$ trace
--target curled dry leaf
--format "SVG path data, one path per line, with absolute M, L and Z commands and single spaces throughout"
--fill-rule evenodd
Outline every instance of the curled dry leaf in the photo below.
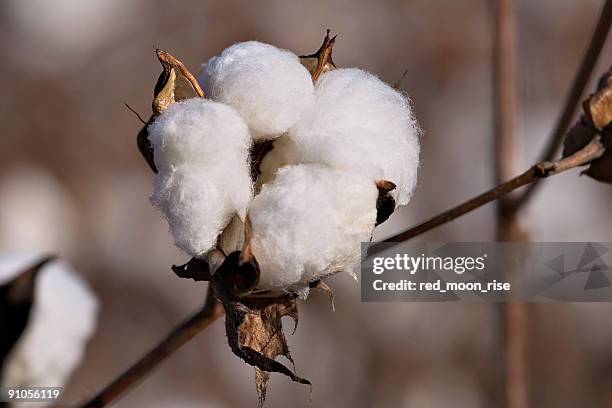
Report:
M 230 273 L 222 270 L 224 263 L 214 275 L 211 283 L 218 299 L 222 302 L 226 312 L 226 333 L 230 347 L 235 354 L 246 362 L 256 368 L 256 383 L 260 406 L 265 400 L 269 373 L 274 372 L 284 374 L 294 381 L 304 384 L 310 385 L 309 381 L 296 375 L 293 371 L 274 359 L 279 356 L 284 356 L 293 363 L 282 327 L 282 317 L 289 316 L 295 321 L 294 331 L 297 326 L 298 316 L 296 296 L 288 294 L 277 297 L 239 297 L 234 290 L 224 280 Z M 240 274 L 235 270 L 234 275 Z
M 155 96 L 152 105 L 153 111 L 156 116 L 163 112 L 173 103 L 179 101 L 196 97 L 205 97 L 204 93 L 196 79 L 180 60 L 168 53 L 162 50 L 156 49 L 156 54 L 163 68 L 154 91 Z
M 320 48 L 315 53 L 308 55 L 300 56 L 300 61 L 311 74 L 313 81 L 316 81 L 322 73 L 332 70 L 336 68 L 332 58 L 332 51 L 337 35 L 330 39 L 330 30 L 326 29 L 326 35 Z
M 599 80 L 597 91 L 584 101 L 583 106 L 584 113 L 576 124 L 569 130 L 564 142 L 563 158 L 569 156 L 583 148 L 592 140 L 595 135 L 600 134 L 607 151 L 600 157 L 590 162 L 588 169 L 582 173 L 602 182 L 612 183 L 612 69 L 610 69 Z

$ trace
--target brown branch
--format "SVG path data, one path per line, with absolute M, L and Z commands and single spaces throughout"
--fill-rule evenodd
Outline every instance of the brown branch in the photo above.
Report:
M 204 307 L 170 332 L 166 338 L 131 367 L 103 389 L 93 398 L 79 407 L 86 408 L 97 408 L 106 406 L 149 374 L 162 362 L 199 333 L 203 331 L 224 314 L 223 307 L 217 301 L 209 285 Z
M 438 215 L 425 222 L 405 231 L 384 240 L 385 243 L 406 241 L 453 220 L 467 213 L 504 196 L 510 192 L 543 178 L 548 177 L 585 164 L 602 156 L 605 150 L 599 134 L 586 146 L 572 155 L 560 160 L 552 162 L 545 161 L 535 165 L 525 172 L 502 184 Z M 373 254 L 383 249 L 374 244 L 368 252 Z
M 612 0 L 606 0 L 600 14 L 597 24 L 589 42 L 581 63 L 572 84 L 569 95 L 566 100 L 562 111 L 554 128 L 550 139 L 541 156 L 540 161 L 549 161 L 554 159 L 563 141 L 565 134 L 570 126 L 585 89 L 591 76 L 608 35 L 612 21 Z M 529 186 L 522 195 L 517 198 L 512 204 L 512 210 L 516 212 L 520 208 L 525 205 L 533 195 L 540 183 L 536 182 Z

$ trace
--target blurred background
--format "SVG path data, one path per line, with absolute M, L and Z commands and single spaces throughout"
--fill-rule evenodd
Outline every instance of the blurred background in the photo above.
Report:
M 309 2 L 228 0 L 221 2 L 190 0 L 169 2 L 137 0 L 5 0 L 0 3 L 0 124 L 0 250 L 50 250 L 70 261 L 101 297 L 100 323 L 83 362 L 67 386 L 66 402 L 80 402 L 117 376 L 202 303 L 205 285 L 177 278 L 168 267 L 188 260 L 175 249 L 165 221 L 147 200 L 152 190 L 152 174 L 136 148 L 136 135 L 142 125 L 122 104 L 127 102 L 148 119 L 153 89 L 161 68 L 153 52 L 153 45 L 172 52 L 195 72 L 201 63 L 233 43 L 254 38 L 303 54 L 317 50 L 326 27 L 339 34 L 333 56 L 337 65 L 365 68 L 392 84 L 408 69 L 403 88 L 413 100 L 418 120 L 424 131 L 419 186 L 412 202 L 377 231 L 379 239 L 406 228 L 493 186 L 491 77 L 492 13 L 489 1 L 411 0 L 314 0 Z M 492 304 L 360 304 L 359 285 L 347 276 L 336 276 L 329 281 L 336 294 L 336 312 L 331 312 L 326 296 L 315 292 L 300 309 L 300 325 L 289 341 L 299 374 L 313 381 L 312 407 L 490 407 L 499 404 L 498 313 Z M 518 1 L 519 138 L 517 171 L 534 164 L 552 129 L 603 2 L 596 0 Z M 535 304 L 530 312 L 529 367 L 530 402 L 538 407 L 612 406 L 612 304 Z M 185 346 L 115 406 L 122 407 L 255 407 L 254 371 L 231 353 L 220 321 Z M 520 222 L 532 241 L 612 241 L 611 188 L 572 172 L 549 179 L 520 215 Z M 426 241 L 486 241 L 495 239 L 494 207 L 489 205 L 418 238 Z M 266 407 L 309 407 L 308 388 L 273 374 Z M 595 72 L 598 77 L 612 62 L 612 41 L 608 42 Z

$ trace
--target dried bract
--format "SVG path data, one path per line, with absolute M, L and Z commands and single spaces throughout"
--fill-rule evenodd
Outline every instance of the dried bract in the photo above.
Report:
M 564 143 L 563 157 L 569 156 L 583 148 L 598 134 L 600 134 L 602 143 L 606 148 L 605 153 L 600 157 L 590 162 L 587 169 L 582 173 L 601 182 L 612 183 L 612 84 L 611 69 L 602 76 L 599 82 L 597 91 L 584 101 L 583 106 L 583 114 L 576 124 L 571 128 L 566 136 Z

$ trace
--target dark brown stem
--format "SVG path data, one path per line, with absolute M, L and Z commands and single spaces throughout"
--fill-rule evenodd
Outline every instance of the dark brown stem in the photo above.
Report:
M 516 27 L 515 6 L 513 0 L 500 0 L 496 2 L 494 25 L 493 74 L 493 93 L 495 149 L 493 157 L 495 161 L 495 183 L 499 184 L 516 174 L 514 156 L 515 118 L 517 102 L 516 93 L 516 53 L 515 49 Z
M 564 136 L 572 122 L 573 118 L 595 66 L 607 38 L 612 22 L 612 0 L 606 0 L 599 17 L 598 21 L 573 82 L 568 96 L 565 102 L 563 109 L 553 130 L 552 135 L 540 158 L 541 161 L 549 161 L 554 159 L 563 141 Z M 533 195 L 540 183 L 536 182 L 528 187 L 523 194 L 514 201 L 512 207 L 515 212 L 524 205 Z
M 410 229 L 386 239 L 382 242 L 402 242 L 413 238 L 451 221 L 469 212 L 504 196 L 510 192 L 535 181 L 585 164 L 600 157 L 605 152 L 605 148 L 601 142 L 601 138 L 598 134 L 588 145 L 574 154 L 558 161 L 550 162 L 542 162 L 535 165 L 525 172 L 502 184 L 438 215 L 429 220 Z M 376 253 L 376 244 L 368 253 Z
M 199 333 L 203 331 L 224 314 L 223 308 L 214 295 L 209 287 L 204 307 L 170 332 L 166 338 L 131 367 L 103 389 L 93 398 L 79 407 L 86 408 L 94 408 L 105 407 L 149 374 L 164 360 Z
M 515 124 L 517 107 L 516 88 L 516 5 L 514 0 L 498 0 L 495 5 L 493 65 L 493 91 L 495 149 L 494 153 L 496 182 L 498 184 L 516 174 L 514 167 L 516 162 L 515 140 L 516 134 Z M 499 314 L 498 327 L 500 356 L 495 360 L 501 361 L 499 373 L 506 408 L 526 408 L 528 399 L 527 377 L 528 373 L 527 356 L 527 322 L 526 304 L 517 302 L 499 303 L 497 309 Z M 521 240 L 525 237 L 520 230 L 515 213 L 506 210 L 511 195 L 501 196 L 497 204 L 496 233 L 498 241 L 510 241 Z M 510 261 L 505 272 L 509 280 L 513 280 L 515 272 Z

